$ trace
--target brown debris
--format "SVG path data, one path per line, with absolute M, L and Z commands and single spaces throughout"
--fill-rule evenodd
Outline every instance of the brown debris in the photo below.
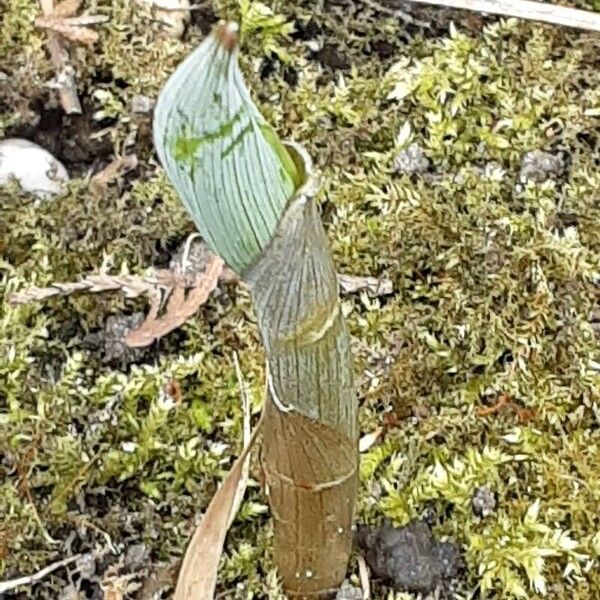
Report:
M 182 403 L 183 397 L 181 386 L 178 381 L 174 379 L 171 379 L 165 384 L 164 389 L 165 393 L 171 398 L 176 405 L 180 405 Z
M 231 273 L 224 269 L 224 263 L 222 259 L 207 252 L 190 268 L 190 249 L 194 236 L 189 237 L 181 256 L 173 262 L 170 270 L 155 270 L 147 277 L 128 275 L 115 276 L 104 273 L 89 276 L 78 282 L 55 283 L 48 287 L 33 287 L 11 296 L 8 301 L 14 305 L 43 300 L 59 295 L 68 295 L 78 292 L 94 293 L 108 291 L 121 291 L 126 297 L 133 298 L 146 294 L 150 300 L 150 309 L 144 321 L 126 334 L 124 342 L 129 348 L 142 348 L 185 323 L 207 299 L 223 276 L 224 281 L 232 281 Z M 166 301 L 165 312 L 159 316 L 159 312 Z
M 162 316 L 158 315 L 162 300 L 161 295 L 156 293 L 152 295 L 150 309 L 144 323 L 138 328 L 130 332 L 125 339 L 126 344 L 131 347 L 142 347 L 150 345 L 153 341 L 165 335 L 183 324 L 196 313 L 198 309 L 207 299 L 216 286 L 224 264 L 221 258 L 212 256 L 207 262 L 205 271 L 187 295 L 185 282 L 177 284 L 169 295 L 165 312 Z
M 107 17 L 95 16 L 74 17 L 81 4 L 81 0 L 64 0 L 55 6 L 53 0 L 40 0 L 43 16 L 36 20 L 37 25 L 47 30 L 48 46 L 51 60 L 56 69 L 59 94 L 61 105 L 66 114 L 82 114 L 82 108 L 77 93 L 74 70 L 69 61 L 69 55 L 63 44 L 65 38 L 88 46 L 97 40 L 97 34 L 86 26 L 106 21 Z
M 138 164 L 137 156 L 133 155 L 127 155 L 122 157 L 117 157 L 101 170 L 92 177 L 89 185 L 91 193 L 95 196 L 101 196 L 106 190 L 109 184 L 126 173 L 136 168 Z
M 478 417 L 485 417 L 495 415 L 503 410 L 507 408 L 512 410 L 516 413 L 519 423 L 525 423 L 529 422 L 535 418 L 536 414 L 535 410 L 520 406 L 515 402 L 506 394 L 500 394 L 495 404 L 485 407 L 481 407 L 475 410 L 475 415 Z
M 91 45 L 98 40 L 98 34 L 87 26 L 105 22 L 109 19 L 105 16 L 93 15 L 75 16 L 81 5 L 81 0 L 65 0 L 51 8 L 52 2 L 42 1 L 42 8 L 44 15 L 36 20 L 37 26 L 59 34 L 63 37 L 71 41 L 85 45 Z

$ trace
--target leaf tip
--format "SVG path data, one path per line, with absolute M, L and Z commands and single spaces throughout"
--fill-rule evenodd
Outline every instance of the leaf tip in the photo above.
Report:
M 215 34 L 217 38 L 226 49 L 230 52 L 234 50 L 238 43 L 238 37 L 239 25 L 235 22 L 229 22 L 221 21 L 215 29 Z

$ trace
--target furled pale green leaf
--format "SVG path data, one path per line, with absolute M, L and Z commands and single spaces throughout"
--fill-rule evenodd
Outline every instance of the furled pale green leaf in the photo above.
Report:
M 300 175 L 287 150 L 253 103 L 238 66 L 236 37 L 237 25 L 221 23 L 188 58 L 183 61 L 167 82 L 158 99 L 154 117 L 154 141 L 160 159 L 177 192 L 213 251 L 218 254 L 237 272 L 242 272 L 258 258 L 271 239 L 287 202 L 300 183 Z

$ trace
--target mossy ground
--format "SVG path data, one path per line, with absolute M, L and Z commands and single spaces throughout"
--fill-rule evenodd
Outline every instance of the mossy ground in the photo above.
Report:
M 537 24 L 422 8 L 418 16 L 431 22 L 430 30 L 405 23 L 370 3 L 327 2 L 317 11 L 310 2 L 269 4 L 283 19 L 265 19 L 257 3 L 220 1 L 195 13 L 182 41 L 165 38 L 150 12 L 127 0 L 88 0 L 84 8 L 109 17 L 95 50 L 71 49 L 85 111 L 82 118 L 63 118 L 47 83 L 53 73 L 44 51 L 44 33 L 33 25 L 39 9 L 30 0 L 1 0 L 0 70 L 7 75 L 0 90 L 0 130 L 40 140 L 63 160 L 75 178 L 66 197 L 40 204 L 12 189 L 0 191 L 0 241 L 3 296 L 32 284 L 75 280 L 107 263 L 136 272 L 164 262 L 194 228 L 156 163 L 150 139 L 150 117 L 132 113 L 131 102 L 136 93 L 154 97 L 175 65 L 193 48 L 216 17 L 239 18 L 244 11 L 243 69 L 264 113 L 282 135 L 304 143 L 322 172 L 324 218 L 340 272 L 386 276 L 394 282 L 394 295 L 374 300 L 361 295 L 344 300 L 355 351 L 363 433 L 388 423 L 386 435 L 363 456 L 359 520 L 374 523 L 387 516 L 399 525 L 428 512 L 436 532 L 461 544 L 468 565 L 461 598 L 600 598 L 600 411 L 600 307 L 600 37 Z M 99 330 L 109 315 L 143 309 L 143 301 L 126 301 L 117 294 L 60 298 L 42 304 L 0 309 L 0 579 L 28 573 L 74 553 L 114 544 L 81 590 L 99 596 L 98 580 L 110 565 L 131 569 L 118 555 L 142 541 L 151 554 L 138 578 L 176 566 L 193 525 L 241 447 L 241 409 L 231 353 L 237 351 L 259 413 L 263 382 L 263 357 L 247 293 L 233 286 L 221 288 L 191 322 L 159 342 L 136 366 L 107 365 L 81 342 L 87 333 Z M 220 574 L 219 592 L 233 598 L 277 598 L 277 581 L 269 559 L 270 525 L 258 484 L 252 482 L 246 502 L 229 536 Z M 140 166 L 99 198 L 88 193 L 88 178 L 117 154 L 136 153 Z M 562 155 L 565 168 L 546 182 L 517 185 L 522 156 L 533 149 Z M 411 176 L 393 173 L 394 156 L 413 141 L 422 145 L 431 164 L 427 172 Z M 68 571 L 59 570 L 20 597 L 54 598 L 68 583 Z M 485 519 L 471 510 L 472 493 L 482 484 L 496 493 L 497 511 Z M 478 409 L 493 405 L 505 394 L 517 407 L 482 416 Z M 375 585 L 375 598 L 410 598 Z M 395 88 L 403 99 L 388 99 Z

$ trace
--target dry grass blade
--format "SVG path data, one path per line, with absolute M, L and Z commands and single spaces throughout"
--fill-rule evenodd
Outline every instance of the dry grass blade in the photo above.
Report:
M 224 262 L 218 257 L 210 255 L 206 262 L 203 273 L 188 276 L 178 268 L 174 271 L 156 270 L 152 276 L 145 278 L 133 275 L 113 276 L 106 274 L 92 275 L 79 282 L 56 283 L 48 287 L 33 287 L 11 296 L 9 302 L 14 305 L 43 300 L 60 295 L 68 295 L 78 292 L 88 292 L 93 293 L 119 290 L 129 297 L 137 297 L 143 294 L 149 295 L 150 303 L 149 311 L 145 320 L 139 328 L 130 332 L 125 341 L 131 347 L 144 347 L 185 323 L 207 299 L 215 288 L 224 270 Z M 169 298 L 163 315 L 158 315 L 165 298 Z
M 139 328 L 130 332 L 125 339 L 126 344 L 131 347 L 144 347 L 183 324 L 196 313 L 198 309 L 207 299 L 218 283 L 220 273 L 222 272 L 224 263 L 219 257 L 211 256 L 207 262 L 205 270 L 200 276 L 192 290 L 186 294 L 184 283 L 175 286 L 169 298 L 165 313 L 161 316 L 157 315 L 160 309 L 160 299 L 155 298 L 152 303 L 146 319 Z
M 97 41 L 99 36 L 96 32 L 86 27 L 77 26 L 73 26 L 62 21 L 43 21 L 39 19 L 35 22 L 38 26 L 52 31 L 71 41 L 86 45 L 91 45 Z
M 359 576 L 363 593 L 363 600 L 370 600 L 371 596 L 370 589 L 370 585 L 369 574 L 366 562 L 364 556 L 360 553 L 358 557 Z
M 43 17 L 36 20 L 36 25 L 43 28 L 56 32 L 66 39 L 85 45 L 91 45 L 97 41 L 99 37 L 97 33 L 85 25 L 99 24 L 106 21 L 106 17 L 97 16 L 66 18 L 54 18 L 54 16 L 49 17 Z
M 407 0 L 414 3 L 427 4 L 474 11 L 524 19 L 540 21 L 558 25 L 594 31 L 600 31 L 600 15 L 590 11 L 530 0 Z
M 56 28 L 59 26 L 75 28 L 84 27 L 90 25 L 100 24 L 107 21 L 109 17 L 97 15 L 87 15 L 71 17 L 58 17 L 53 14 L 48 16 L 40 17 L 35 21 L 38 26 L 49 28 Z
M 233 517 L 239 483 L 242 478 L 246 462 L 262 425 L 262 416 L 248 443 L 234 464 L 222 485 L 213 497 L 203 517 L 190 542 L 185 554 L 177 583 L 174 600 L 213 600 L 217 576 L 218 565 L 229 524 Z

